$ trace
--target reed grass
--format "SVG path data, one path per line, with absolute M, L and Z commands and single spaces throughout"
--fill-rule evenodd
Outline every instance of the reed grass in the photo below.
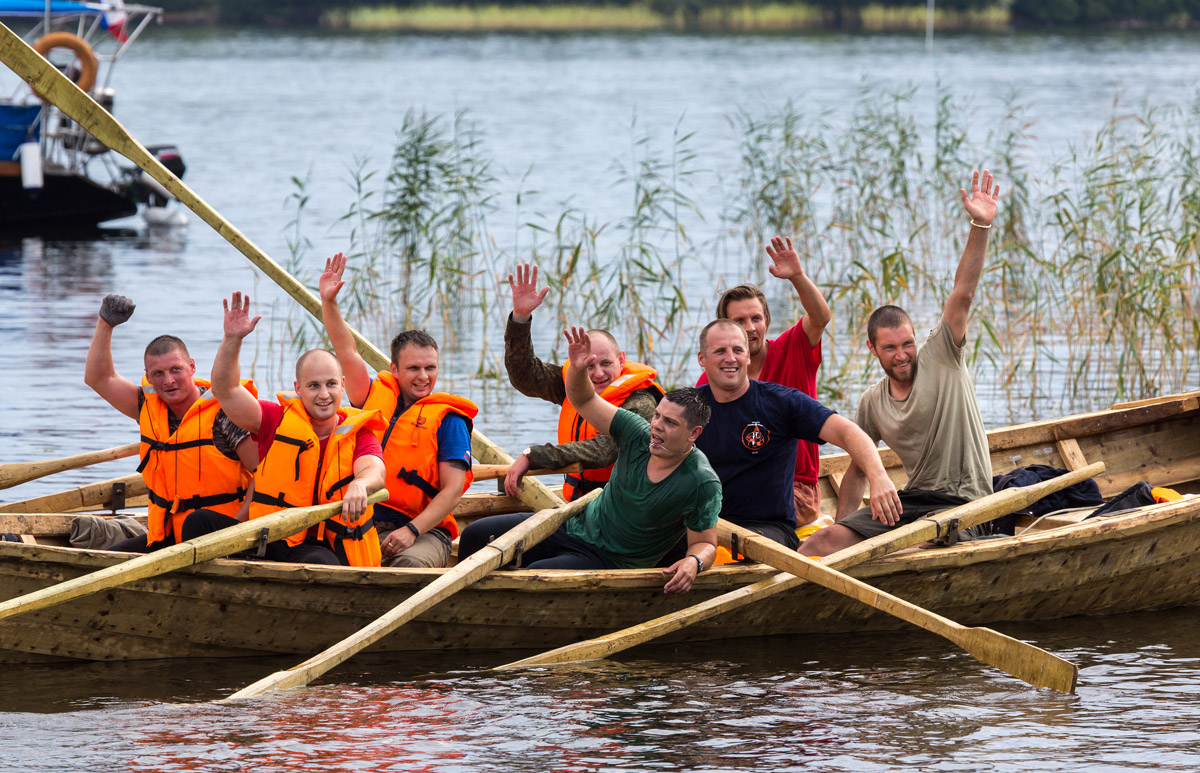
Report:
M 629 4 L 597 5 L 500 5 L 492 4 L 464 5 L 426 4 L 402 7 L 380 6 L 328 11 L 322 22 L 327 26 L 362 31 L 463 32 L 495 32 L 528 31 L 553 32 L 695 30 L 753 32 L 774 32 L 827 29 L 834 26 L 831 14 L 819 6 L 803 4 L 768 3 L 704 8 L 691 12 L 680 9 L 679 4 L 644 2 Z M 859 10 L 854 27 L 869 31 L 921 31 L 927 26 L 925 6 L 899 8 L 870 3 Z M 935 23 L 940 31 L 1005 29 L 1010 25 L 1010 16 L 1006 7 L 996 6 L 974 10 L 935 9 Z
M 503 378 L 498 348 L 511 302 L 505 276 L 516 262 L 533 261 L 553 290 L 538 322 L 548 330 L 579 323 L 611 329 L 632 357 L 654 364 L 665 384 L 689 383 L 695 375 L 694 334 L 711 317 L 718 292 L 745 279 L 761 283 L 772 302 L 774 335 L 802 314 L 790 285 L 767 275 L 763 244 L 775 234 L 791 235 L 834 312 L 818 381 L 821 399 L 848 411 L 866 384 L 880 376 L 864 345 L 866 317 L 882 303 L 898 303 L 912 312 L 919 336 L 937 321 L 969 230 L 957 195 L 973 168 L 991 168 L 1004 191 L 969 329 L 968 353 L 984 400 L 1004 400 L 1014 421 L 1182 389 L 1195 382 L 1200 358 L 1200 139 L 1192 129 L 1200 118 L 1200 100 L 1186 106 L 1123 108 L 1089 138 L 1050 162 L 1034 152 L 1033 126 L 1018 95 L 1004 98 L 1002 118 L 985 131 L 970 130 L 971 105 L 938 90 L 933 122 L 917 120 L 931 102 L 925 93 L 864 88 L 848 121 L 806 115 L 789 104 L 764 112 L 737 111 L 729 120 L 740 149 L 735 159 L 698 159 L 684 118 L 663 138 L 633 119 L 628 150 L 609 170 L 613 184 L 628 195 L 627 214 L 605 222 L 567 202 L 543 203 L 526 176 L 515 195 L 511 245 L 493 244 L 488 224 L 500 198 L 482 137 L 465 114 L 449 120 L 410 115 L 398 134 L 396 151 L 386 171 L 358 161 L 352 178 L 357 201 L 345 218 L 354 272 L 344 305 L 348 318 L 383 341 L 400 326 L 437 326 L 445 348 L 466 349 L 479 378 Z M 701 212 L 693 195 L 698 178 L 715 173 L 725 194 L 719 213 Z M 289 242 L 300 263 L 308 263 L 302 222 L 307 187 L 298 179 Z M 553 337 L 543 356 L 561 361 L 561 339 Z M 287 332 L 301 342 L 305 322 Z

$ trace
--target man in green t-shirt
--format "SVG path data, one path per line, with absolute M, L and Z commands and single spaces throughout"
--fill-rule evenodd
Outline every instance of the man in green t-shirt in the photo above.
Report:
M 686 533 L 687 555 L 662 571 L 668 579 L 663 589 L 670 595 L 689 592 L 697 574 L 714 561 L 716 552 L 715 528 L 722 501 L 720 481 L 702 452 L 694 445 L 709 417 L 709 405 L 694 387 L 669 391 L 660 401 L 650 422 L 597 396 L 587 376 L 587 366 L 594 357 L 587 332 L 582 327 L 564 331 L 569 343 L 570 364 L 567 374 L 567 398 L 582 418 L 602 433 L 612 436 L 619 451 L 609 484 L 583 512 L 558 529 L 553 535 L 524 553 L 528 568 L 604 569 L 652 567 Z M 486 517 L 468 526 L 460 536 L 459 559 L 481 549 L 487 542 L 523 521 L 529 514 Z
M 997 210 L 998 186 L 993 187 L 993 176 L 986 171 L 974 173 L 971 193 L 961 190 L 962 203 L 970 221 L 969 235 L 941 318 L 918 353 L 914 329 L 908 314 L 896 306 L 884 306 L 874 311 L 868 321 L 868 349 L 879 361 L 886 377 L 867 389 L 860 400 L 855 421 L 876 444 L 882 439 L 901 458 L 908 480 L 899 494 L 902 511 L 897 519 L 891 512 L 873 519 L 870 509 L 861 507 L 866 480 L 862 470 L 852 463 L 841 481 L 836 524 L 815 533 L 798 548 L 804 555 L 826 555 L 896 527 L 990 494 L 992 475 L 988 442 L 965 358 L 968 317 L 982 272 L 989 231 Z

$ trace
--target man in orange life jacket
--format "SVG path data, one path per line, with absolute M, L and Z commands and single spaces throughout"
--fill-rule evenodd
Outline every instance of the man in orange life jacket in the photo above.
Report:
M 505 365 L 512 385 L 525 396 L 538 397 L 561 406 L 558 429 L 558 443 L 529 446 L 515 459 L 505 479 L 505 492 L 516 497 L 521 479 L 531 469 L 555 469 L 578 463 L 583 467 L 582 473 L 566 475 L 564 494 L 569 502 L 608 482 L 617 455 L 617 445 L 609 435 L 598 432 L 577 413 L 566 398 L 565 366 L 548 365 L 535 356 L 530 334 L 532 313 L 543 301 L 550 288 L 537 289 L 537 268 L 523 263 L 509 277 L 514 306 L 505 330 Z M 627 360 L 614 337 L 605 330 L 588 330 L 595 359 L 588 367 L 588 377 L 596 393 L 608 403 L 628 410 L 649 421 L 665 391 L 655 382 L 656 372 L 650 367 Z
M 165 334 L 152 340 L 144 352 L 145 375 L 140 387 L 116 372 L 111 349 L 113 328 L 129 319 L 136 306 L 125 296 L 109 294 L 103 301 L 85 365 L 85 383 L 117 410 L 139 422 L 141 431 L 140 471 L 148 487 L 150 499 L 148 533 L 116 543 L 109 549 L 144 553 L 181 542 L 185 517 L 198 508 L 208 508 L 237 520 L 246 518 L 246 495 L 250 487 L 250 473 L 258 463 L 257 449 L 246 431 L 233 424 L 220 407 L 206 380 L 195 378 L 196 365 L 182 340 Z
M 345 372 L 347 395 L 352 405 L 380 411 L 385 425 L 377 433 L 382 446 L 389 500 L 374 507 L 385 566 L 435 568 L 447 565 L 453 541 L 459 534 L 452 512 L 473 480 L 470 450 L 472 423 L 479 410 L 474 403 L 462 397 L 435 391 L 439 359 L 437 341 L 421 330 L 404 331 L 392 338 L 390 370 L 371 379 L 366 362 L 359 355 L 350 329 L 341 314 L 336 297 L 344 283 L 345 257 L 340 253 L 327 260 L 319 284 L 325 328 Z
M 314 527 L 266 545 L 266 556 L 269 560 L 356 566 L 379 566 L 380 558 L 379 542 L 367 499 L 370 494 L 384 487 L 384 466 L 375 432 L 383 423 L 378 412 L 341 408 L 345 382 L 337 358 L 325 349 L 306 352 L 297 360 L 294 393 L 278 393 L 279 403 L 259 400 L 239 382 L 239 358 L 242 340 L 253 331 L 261 317 L 249 318 L 249 298 L 236 291 L 225 304 L 224 335 L 213 365 L 212 387 L 231 421 L 250 432 L 258 444 L 261 460 L 255 473 L 255 489 L 250 509 L 251 520 L 283 509 L 342 501 L 342 511 Z M 189 539 L 227 524 L 219 514 L 198 510 L 186 522 L 183 535 Z

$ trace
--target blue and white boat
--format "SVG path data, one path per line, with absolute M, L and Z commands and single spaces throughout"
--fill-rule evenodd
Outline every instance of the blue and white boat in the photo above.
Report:
M 14 76 L 0 82 L 0 88 L 7 88 L 10 81 L 16 84 L 11 93 L 0 93 L 0 232 L 19 232 L 66 228 L 91 228 L 103 222 L 136 214 L 140 206 L 149 223 L 162 223 L 184 218 L 178 209 L 167 209 L 171 202 L 166 190 L 102 144 L 55 107 L 43 101 L 27 84 Z M 111 112 L 114 104 L 112 78 L 115 65 L 152 22 L 161 21 L 163 9 L 111 0 L 104 2 L 69 2 L 54 0 L 0 0 L 0 19 Z M 182 177 L 185 167 L 178 150 L 170 144 L 149 147 L 167 167 Z

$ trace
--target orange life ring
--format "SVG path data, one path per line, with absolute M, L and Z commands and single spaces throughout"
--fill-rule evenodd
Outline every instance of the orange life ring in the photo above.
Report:
M 52 32 L 42 37 L 33 45 L 33 49 L 48 60 L 48 53 L 55 48 L 65 48 L 71 50 L 75 55 L 80 64 L 81 72 L 75 82 L 84 93 L 89 93 L 95 84 L 98 68 L 98 61 L 91 47 L 81 38 L 71 33 L 65 32 Z M 35 90 L 35 94 L 44 101 L 49 101 Z

